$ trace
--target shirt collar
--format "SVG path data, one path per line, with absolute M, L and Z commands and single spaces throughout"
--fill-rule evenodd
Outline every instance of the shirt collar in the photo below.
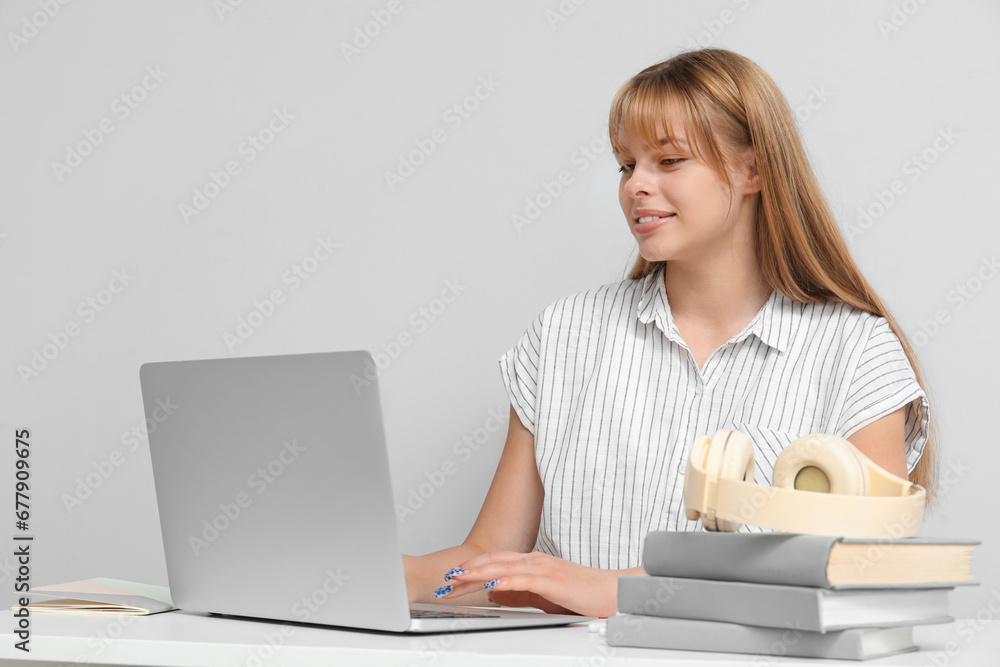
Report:
M 755 316 L 730 342 L 738 342 L 752 334 L 769 346 L 783 352 L 788 349 L 792 332 L 791 319 L 796 302 L 789 299 L 774 289 L 771 295 Z M 668 339 L 679 343 L 683 342 L 672 316 L 665 288 L 663 273 L 665 264 L 661 262 L 656 268 L 641 280 L 641 297 L 637 306 L 636 315 L 639 321 L 644 324 L 654 321 Z

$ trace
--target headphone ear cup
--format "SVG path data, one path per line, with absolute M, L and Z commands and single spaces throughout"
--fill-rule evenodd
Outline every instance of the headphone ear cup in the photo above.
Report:
M 772 485 L 779 488 L 798 489 L 805 483 L 800 481 L 798 488 L 795 482 L 805 468 L 817 468 L 822 474 L 815 473 L 812 477 L 825 477 L 829 485 L 828 493 L 846 495 L 869 495 L 869 471 L 860 456 L 860 452 L 846 439 L 827 434 L 810 434 L 797 439 L 788 445 L 779 455 L 774 465 Z
M 715 480 L 752 481 L 754 474 L 754 446 L 749 437 L 741 432 L 720 429 L 713 438 L 709 461 L 707 467 Z M 708 531 L 737 532 L 743 523 L 716 518 L 716 506 L 710 511 L 702 514 L 702 523 Z

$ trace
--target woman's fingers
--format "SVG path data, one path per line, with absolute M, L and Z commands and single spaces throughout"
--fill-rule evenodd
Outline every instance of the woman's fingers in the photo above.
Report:
M 444 574 L 442 586 L 435 591 L 435 596 L 441 598 L 454 598 L 484 589 L 496 589 L 499 585 L 502 589 L 511 590 L 512 585 L 522 591 L 536 583 L 533 576 L 538 573 L 545 555 L 537 552 L 527 553 L 497 551 L 479 555 Z
M 465 574 L 453 576 L 448 582 L 443 584 L 434 594 L 438 597 L 456 597 L 484 589 L 490 590 L 494 588 L 502 581 L 509 579 L 512 573 L 510 569 L 504 564 L 488 565 L 477 568 L 471 569 Z

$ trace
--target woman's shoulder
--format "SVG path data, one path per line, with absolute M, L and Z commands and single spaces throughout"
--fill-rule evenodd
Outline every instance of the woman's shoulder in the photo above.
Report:
M 840 330 L 845 336 L 854 337 L 861 335 L 869 336 L 879 331 L 891 331 L 891 327 L 885 318 L 875 313 L 838 300 L 830 299 L 808 302 L 796 301 L 783 297 L 783 311 L 789 314 L 798 324 L 797 329 L 804 332 L 821 333 Z
M 603 312 L 610 307 L 620 311 L 632 306 L 639 297 L 642 289 L 643 278 L 637 279 L 625 279 L 606 283 L 573 292 L 557 298 L 548 303 L 538 314 L 538 319 L 542 322 L 554 323 L 569 318 L 592 316 L 596 312 Z

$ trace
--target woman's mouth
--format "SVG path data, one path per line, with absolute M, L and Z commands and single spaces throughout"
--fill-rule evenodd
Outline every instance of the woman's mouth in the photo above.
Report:
M 645 234 L 653 231 L 677 215 L 672 213 L 662 217 L 658 216 L 644 216 L 637 219 L 637 223 L 634 228 L 635 232 L 639 234 Z

